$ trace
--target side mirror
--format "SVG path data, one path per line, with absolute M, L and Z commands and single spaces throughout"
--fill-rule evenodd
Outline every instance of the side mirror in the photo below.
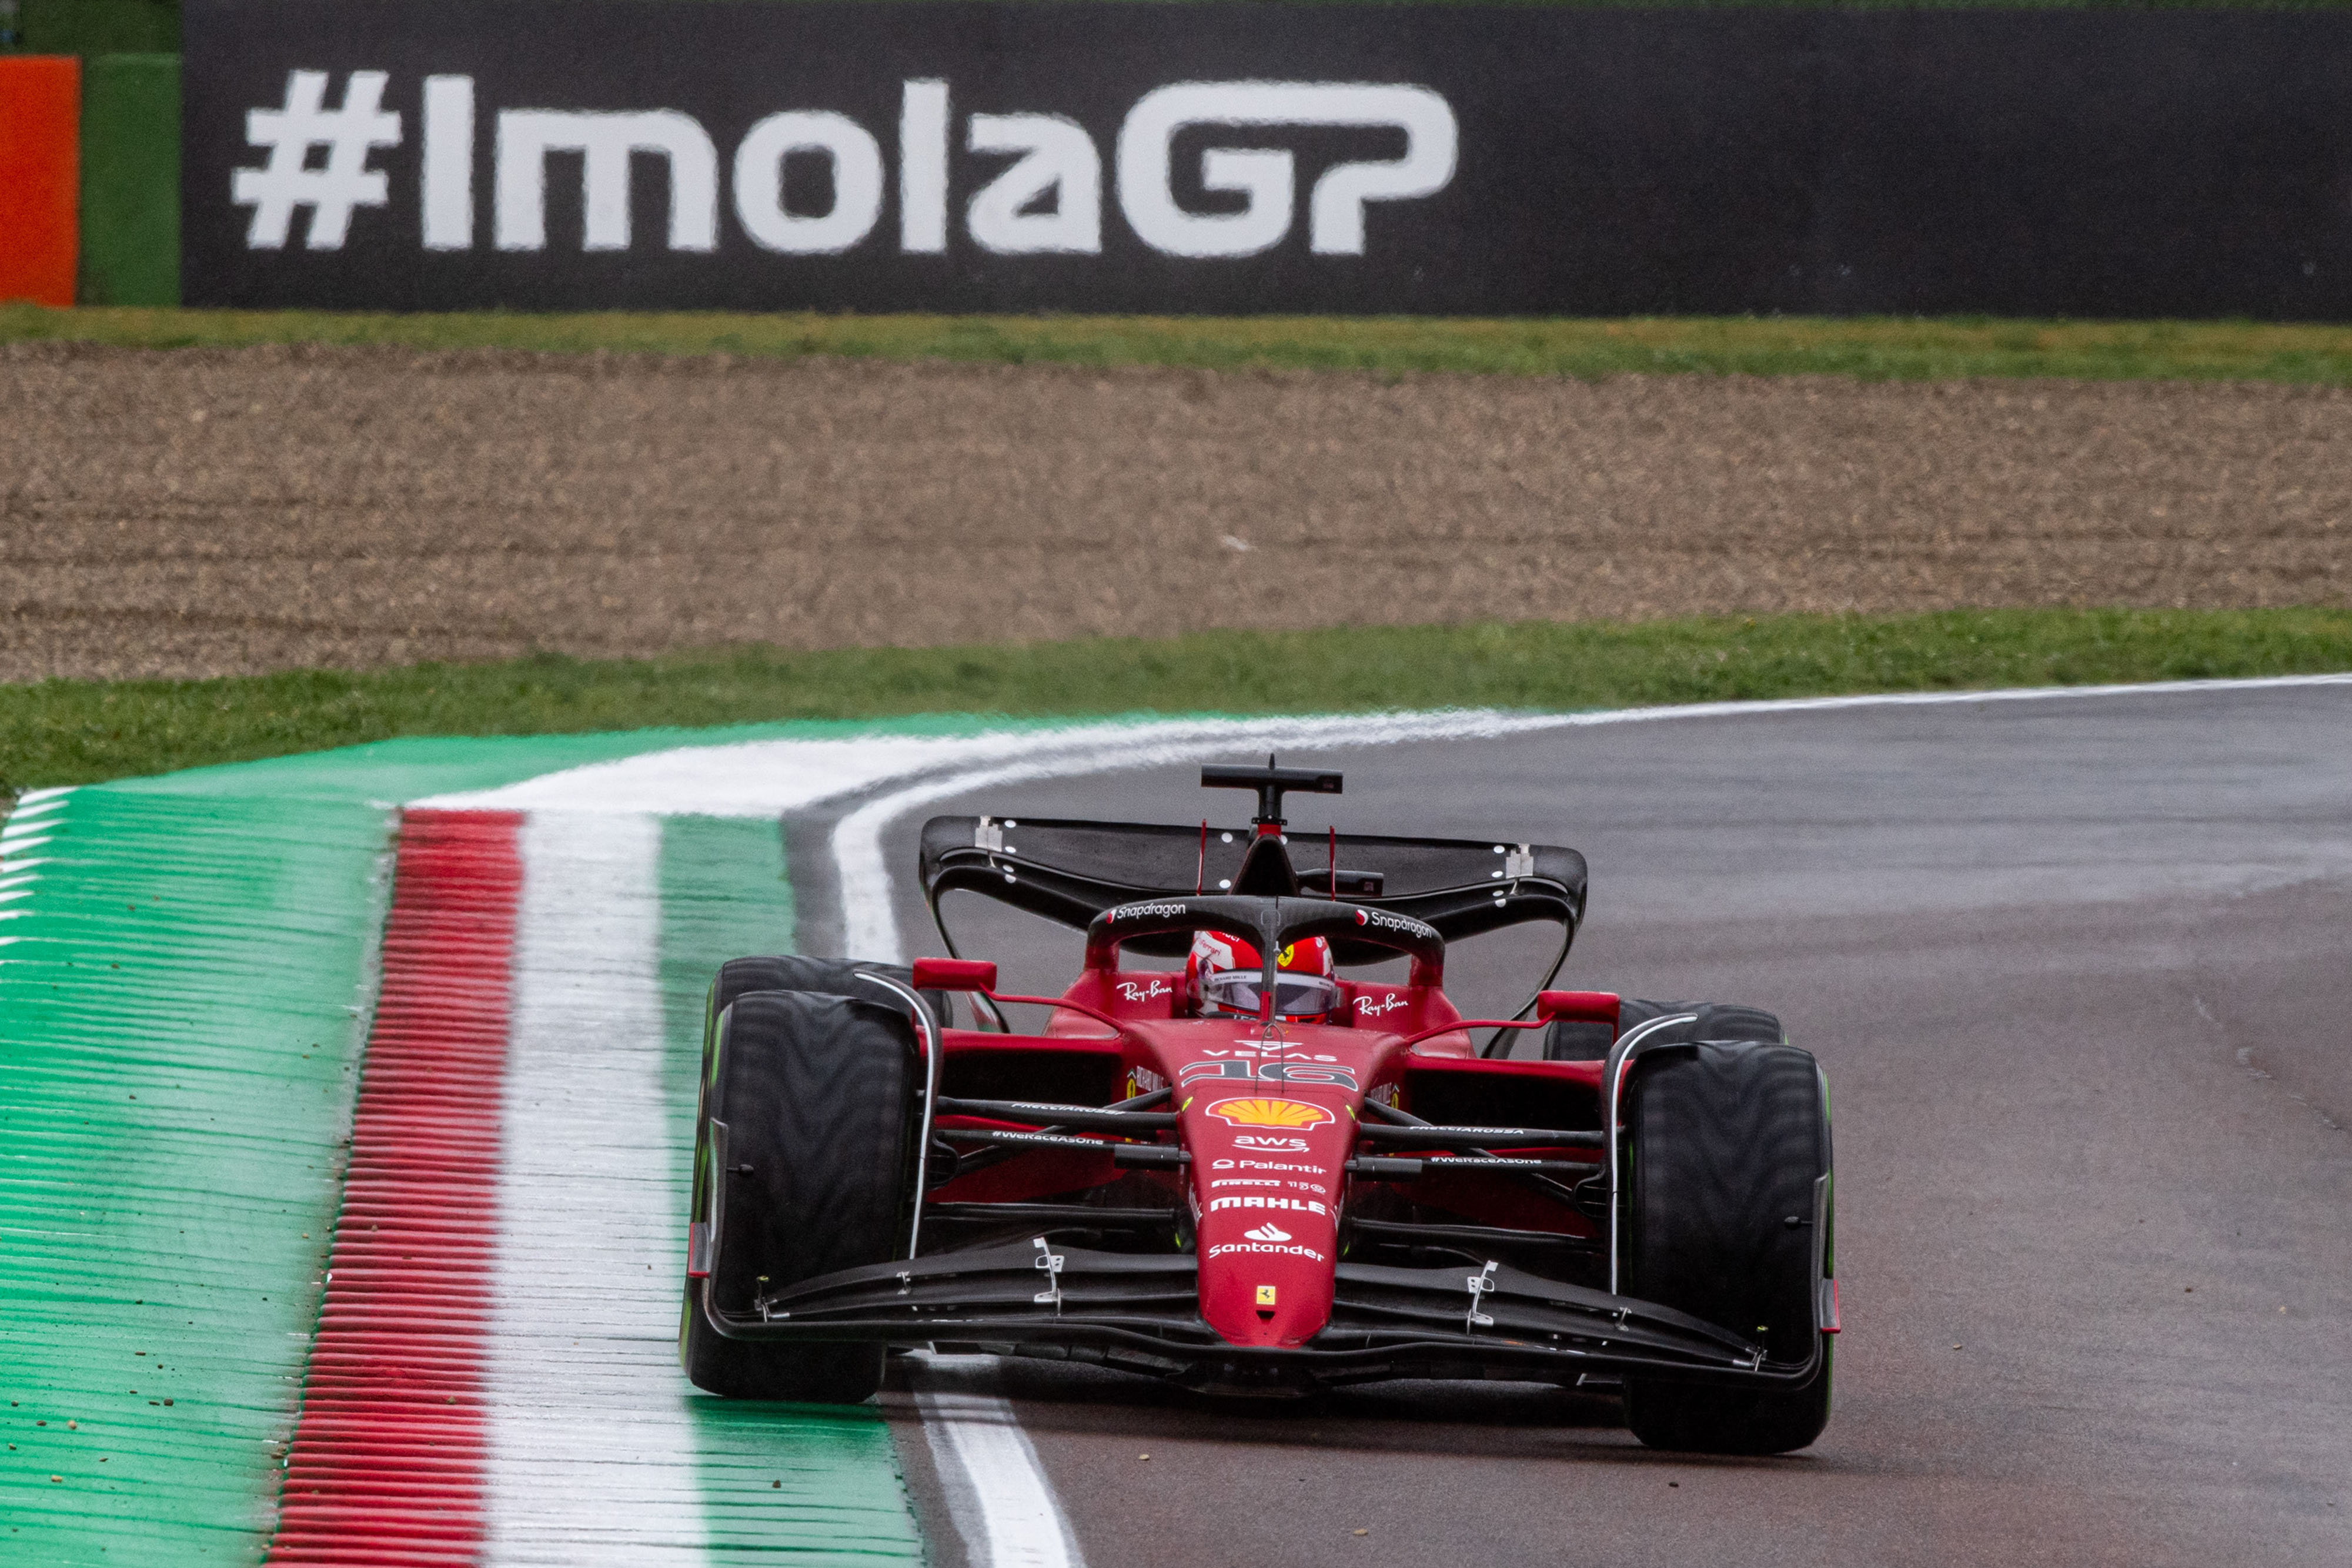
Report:
M 1620 1025 L 1620 997 L 1614 993 L 1582 991 L 1546 991 L 1538 993 L 1536 1010 L 1538 1019 L 1548 1022 L 1563 1021 L 1605 1024 L 1614 1032 Z
M 913 965 L 912 983 L 915 989 L 924 991 L 971 992 L 993 992 L 997 987 L 997 967 L 993 962 L 945 958 L 919 958 Z

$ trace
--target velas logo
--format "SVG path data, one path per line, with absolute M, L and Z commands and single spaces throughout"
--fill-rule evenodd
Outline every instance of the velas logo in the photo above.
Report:
M 1291 1233 L 1283 1230 L 1270 1221 L 1244 1233 L 1251 1240 L 1265 1243 L 1286 1242 L 1292 1239 Z
M 1236 1127 L 1254 1127 L 1304 1130 L 1333 1122 L 1333 1113 L 1316 1104 L 1288 1100 L 1265 1098 L 1243 1098 L 1220 1101 L 1207 1107 L 1205 1113 Z

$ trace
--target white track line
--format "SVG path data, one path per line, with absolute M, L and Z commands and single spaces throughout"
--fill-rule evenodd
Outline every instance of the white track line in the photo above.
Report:
M 698 1448 L 675 1355 L 679 1240 L 667 1116 L 661 1086 L 662 1022 L 657 982 L 659 821 L 647 815 L 540 812 L 527 818 L 520 838 L 524 874 L 514 954 L 512 1019 L 503 1117 L 504 1163 L 488 1394 L 493 1404 L 488 1475 L 490 1537 L 485 1561 L 492 1566 L 699 1563 L 707 1531 L 696 1466 Z
M 903 963 L 905 959 L 881 839 L 892 822 L 918 806 L 998 784 L 1177 762 L 1245 747 L 1356 747 L 1443 738 L 1485 737 L 1559 727 L 1570 720 L 1558 715 L 1507 715 L 1481 709 L 1424 715 L 1383 715 L 1104 727 L 1034 737 L 1025 755 L 1013 761 L 936 777 L 877 799 L 846 815 L 836 824 L 832 847 L 841 885 L 845 956 Z
M 996 1358 L 983 1355 L 925 1355 L 908 1358 L 915 1397 L 923 1416 L 925 1437 L 953 1517 L 965 1537 L 971 1568 L 1083 1568 L 1083 1559 L 1033 1446 L 1008 1401 L 970 1386 L 991 1373 Z
M 1236 720 L 1172 721 L 1076 727 L 1018 737 L 1026 746 L 1005 758 L 1006 747 L 990 747 L 992 766 L 966 768 L 883 796 L 845 816 L 835 827 L 832 848 L 840 876 L 845 956 L 885 961 L 905 961 L 881 840 L 894 821 L 918 806 L 997 784 L 1171 763 L 1244 747 L 1348 748 L 1443 738 L 1482 738 L 1548 729 L 1878 707 L 2027 702 L 2352 685 L 2352 673 L 2332 674 L 2115 685 L 1893 694 L 1668 706 L 1569 714 L 1513 714 L 1489 710 Z
M 915 777 L 992 766 L 1021 767 L 1018 777 L 1035 777 L 1023 764 L 1053 755 L 1100 756 L 1107 751 L 1183 744 L 1344 747 L 1452 737 L 1468 738 L 1549 728 L 1746 716 L 1845 708 L 2077 700 L 2352 685 L 2350 674 L 2116 685 L 1891 694 L 1685 705 L 1551 714 L 1478 709 L 1244 719 L 1114 720 L 1050 727 L 1012 727 L 956 737 L 886 735 L 839 740 L 781 739 L 684 747 L 549 773 L 500 788 L 427 797 L 408 804 L 442 809 L 554 810 L 768 817 Z
M 665 1182 L 622 1175 L 662 1166 L 654 867 L 659 835 L 647 812 L 768 817 L 898 781 L 904 786 L 846 815 L 833 837 L 849 954 L 884 959 L 903 956 L 882 837 L 914 807 L 992 784 L 1169 762 L 1248 747 L 1339 748 L 1571 727 L 1874 707 L 2076 700 L 2352 684 L 2352 674 L 2110 686 L 1892 694 L 1549 714 L 1492 711 L 1101 723 L 959 736 L 762 741 L 678 747 L 415 804 L 531 810 L 517 973 L 517 1030 L 509 1083 L 509 1217 L 500 1254 L 492 1563 L 586 1563 L 694 1556 L 699 1521 L 670 1343 L 676 1242 Z M 1003 1399 L 938 1385 L 958 1357 L 913 1367 L 929 1444 L 950 1492 L 969 1501 L 975 1568 L 1080 1568 L 1080 1557 L 1034 1448 Z M 595 1356 L 566 1357 L 580 1327 L 606 1341 Z

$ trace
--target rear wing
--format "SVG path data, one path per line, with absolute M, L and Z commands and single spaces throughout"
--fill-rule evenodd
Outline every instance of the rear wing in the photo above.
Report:
M 941 815 L 924 824 L 919 851 L 919 874 L 936 923 L 942 894 L 968 890 L 1081 931 L 1113 905 L 1152 897 L 1230 892 L 1254 836 L 1250 829 Z M 1562 957 L 1584 915 L 1587 867 L 1579 852 L 1553 845 L 1381 836 L 1297 832 L 1285 840 L 1302 892 L 1407 915 L 1432 925 L 1449 942 L 1516 925 L 1544 921 L 1563 926 Z M 1175 933 L 1125 944 L 1146 956 L 1178 956 L 1189 949 L 1191 933 Z M 1394 957 L 1390 949 L 1336 940 L 1334 958 L 1340 964 L 1370 964 Z

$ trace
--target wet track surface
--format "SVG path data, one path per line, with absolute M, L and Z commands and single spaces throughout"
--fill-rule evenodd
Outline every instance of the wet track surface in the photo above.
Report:
M 1843 1319 L 1833 1420 L 1815 1448 L 1776 1460 L 1701 1460 L 1645 1451 L 1622 1430 L 1613 1401 L 1516 1385 L 1392 1384 L 1286 1404 L 1214 1402 L 1090 1369 L 1012 1360 L 994 1370 L 1095 1568 L 1255 1563 L 2311 1563 L 2352 1562 L 2352 689 L 2341 687 L 1764 714 L 1284 758 L 1345 768 L 1343 799 L 1293 798 L 1293 826 L 1566 841 L 1591 858 L 1591 913 L 1562 983 L 1635 995 L 1744 1001 L 1776 1010 L 1826 1065 L 1834 1099 Z M 1246 799 L 1203 793 L 1192 765 L 999 788 L 919 810 L 893 831 L 893 867 L 910 867 L 919 820 L 930 811 L 1237 821 Z M 1059 981 L 1076 963 L 1076 936 L 976 904 L 961 913 L 1013 989 Z M 899 1445 L 942 1563 L 961 1551 L 912 1414 L 900 1406 Z M 898 891 L 908 949 L 938 950 L 909 876 Z M 1462 948 L 1456 989 L 1500 1001 L 1502 988 Z

